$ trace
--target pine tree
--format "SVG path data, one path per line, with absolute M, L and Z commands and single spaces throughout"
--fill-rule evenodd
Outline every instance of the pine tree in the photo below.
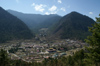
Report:
M 0 66 L 7 66 L 8 65 L 9 66 L 9 61 L 7 52 L 2 49 L 0 51 Z
M 97 65 L 95 66 L 98 66 L 98 64 L 100 61 L 100 17 L 99 17 L 95 19 L 97 20 L 96 21 L 94 25 L 92 26 L 94 27 L 89 27 L 89 31 L 93 34 L 92 35 L 87 37 L 86 41 L 89 45 L 89 47 L 87 47 L 88 52 L 89 50 L 88 56 L 90 60 L 95 61 L 93 62 Z M 100 15 L 99 14 L 99 16 L 100 16 Z

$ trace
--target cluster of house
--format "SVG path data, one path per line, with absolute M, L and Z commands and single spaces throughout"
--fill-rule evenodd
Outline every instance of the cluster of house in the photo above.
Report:
M 54 58 L 70 55 L 71 54 L 72 56 L 73 52 L 72 49 L 75 50 L 77 48 L 81 48 L 85 45 L 87 44 L 81 42 L 68 39 L 65 40 L 64 40 L 56 42 L 51 43 L 47 43 L 43 44 L 45 43 L 41 43 L 27 42 L 22 42 L 15 44 L 8 45 L 2 46 L 0 46 L 0 48 L 2 48 L 6 50 L 7 50 L 8 53 L 10 58 L 14 60 L 17 59 L 22 59 L 24 61 L 30 62 L 34 62 L 35 61 L 40 62 L 44 60 L 44 58 L 51 58 L 49 57 Z M 14 52 L 12 53 L 13 52 L 8 52 L 10 51 L 9 50 Z

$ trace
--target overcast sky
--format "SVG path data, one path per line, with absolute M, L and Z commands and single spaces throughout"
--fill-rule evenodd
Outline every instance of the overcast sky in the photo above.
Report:
M 25 13 L 38 14 L 46 15 L 45 14 L 47 15 L 52 14 L 57 14 L 63 16 L 73 11 L 76 11 L 84 15 L 86 15 L 94 19 L 95 19 L 96 16 L 97 18 L 100 13 L 100 0 L 0 0 L 0 6 L 6 10 L 9 9 Z

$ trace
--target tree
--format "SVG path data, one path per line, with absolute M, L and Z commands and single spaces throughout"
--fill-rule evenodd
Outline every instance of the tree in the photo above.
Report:
M 68 66 L 73 66 L 74 65 L 74 61 L 72 56 L 69 55 L 67 58 L 67 62 Z
M 77 65 L 82 66 L 84 66 L 83 61 L 85 57 L 83 48 L 82 50 L 75 52 L 75 54 L 73 56 L 74 61 Z
M 94 25 L 92 26 L 94 27 L 89 27 L 89 31 L 93 34 L 92 35 L 87 37 L 86 41 L 89 45 L 89 47 L 87 47 L 88 53 L 89 51 L 88 56 L 90 60 L 91 58 L 92 62 L 93 60 L 96 65 L 97 66 L 98 66 L 98 64 L 100 61 L 100 17 L 99 17 L 95 19 L 97 20 L 96 21 Z M 99 14 L 99 16 L 100 16 L 100 15 Z
M 2 49 L 0 51 L 0 66 L 5 66 L 9 65 L 9 61 L 7 52 Z

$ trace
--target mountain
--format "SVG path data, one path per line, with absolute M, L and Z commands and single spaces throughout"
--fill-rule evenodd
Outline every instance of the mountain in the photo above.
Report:
M 95 21 L 87 16 L 81 14 L 77 12 L 75 12 L 75 11 L 68 14 L 63 17 L 60 16 L 55 14 L 53 15 L 48 15 L 32 14 L 26 14 L 19 12 L 11 10 L 7 10 L 8 12 L 20 19 L 33 31 L 37 32 L 36 33 L 42 28 L 49 28 L 48 33 L 53 33 L 51 34 L 55 37 L 59 37 L 63 39 L 69 38 L 72 39 L 82 39 L 87 38 L 85 37 L 91 34 L 88 32 L 88 27 L 91 27 L 91 24 L 94 24 Z
M 58 22 L 59 22 L 59 21 L 61 18 L 61 16 L 55 16 L 50 18 L 49 18 L 44 21 L 41 23 L 36 27 L 37 29 L 38 30 L 42 28 L 50 28 L 51 27 Z
M 47 28 L 56 22 L 62 17 L 60 16 L 55 14 L 47 15 L 33 14 L 27 14 L 15 11 L 11 10 L 7 10 L 9 13 L 17 17 L 23 21 L 31 30 L 39 29 L 42 28 L 47 27 Z
M 0 42 L 6 42 L 8 40 L 23 39 L 30 39 L 34 36 L 33 35 L 29 29 L 26 25 L 26 24 L 21 21 L 21 20 L 14 16 L 9 13 L 2 8 L 0 6 Z
M 86 38 L 88 34 L 89 36 L 90 34 L 88 31 L 88 27 L 91 27 L 91 24 L 94 24 L 95 21 L 87 16 L 81 14 L 77 12 L 72 12 L 68 14 L 61 18 L 59 22 L 56 24 L 54 25 L 56 26 L 54 26 L 52 31 L 55 36 L 55 37 L 59 37 L 63 39 L 69 38 L 72 39 L 80 39 L 81 40 Z

